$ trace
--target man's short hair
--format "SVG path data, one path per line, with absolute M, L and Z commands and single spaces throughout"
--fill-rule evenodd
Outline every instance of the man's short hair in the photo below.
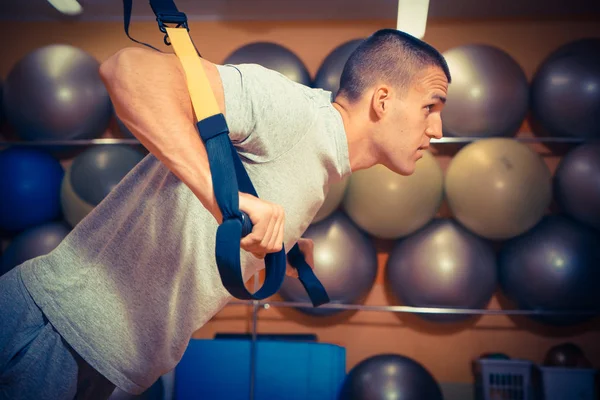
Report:
M 350 56 L 344 67 L 340 80 L 340 88 L 337 96 L 342 96 L 353 102 L 360 98 L 366 89 L 381 81 L 401 89 L 409 87 L 417 73 L 429 66 L 436 66 L 442 69 L 450 84 L 451 78 L 449 68 L 442 54 L 430 45 L 419 39 L 401 31 L 393 29 L 381 29 L 362 41 Z

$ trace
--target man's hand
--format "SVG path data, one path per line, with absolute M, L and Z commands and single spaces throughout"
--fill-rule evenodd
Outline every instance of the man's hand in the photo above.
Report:
M 285 213 L 283 207 L 258 198 L 254 196 L 244 193 L 240 193 L 239 202 L 239 208 L 248 215 L 253 224 L 253 231 L 241 240 L 241 248 L 251 253 L 256 257 L 260 259 L 264 258 L 267 253 L 274 253 L 280 251 L 283 247 L 285 220 Z
M 314 242 L 310 239 L 304 238 L 300 238 L 298 242 L 298 246 L 301 252 L 304 254 L 305 260 L 310 267 L 314 270 Z M 298 271 L 287 262 L 286 263 L 286 275 L 296 278 L 298 278 Z

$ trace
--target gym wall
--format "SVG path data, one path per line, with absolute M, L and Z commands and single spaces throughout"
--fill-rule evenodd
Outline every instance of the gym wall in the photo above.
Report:
M 524 358 L 540 363 L 548 348 L 560 342 L 571 341 L 581 346 L 594 366 L 600 366 L 600 348 L 597 344 L 600 321 L 574 328 L 549 328 L 534 324 L 525 319 L 502 316 L 483 316 L 467 323 L 447 326 L 426 324 L 415 316 L 385 312 L 352 312 L 328 318 L 309 317 L 291 309 L 270 308 L 259 312 L 258 333 L 316 333 L 320 341 L 339 344 L 347 348 L 347 368 L 374 354 L 396 352 L 413 358 L 429 369 L 439 382 L 472 382 L 470 361 L 485 352 L 503 352 L 513 357 Z M 340 22 L 323 21 L 293 22 L 191 22 L 191 33 L 204 57 L 218 63 L 241 45 L 258 41 L 271 41 L 284 45 L 296 53 L 305 63 L 313 77 L 324 58 L 331 50 L 345 41 L 366 36 L 379 28 L 396 26 L 393 20 Z M 561 45 L 582 37 L 600 37 L 600 28 L 596 21 L 584 20 L 559 21 L 555 20 L 431 20 L 424 39 L 442 52 L 462 44 L 483 43 L 502 48 L 519 63 L 529 79 L 545 56 Z M 58 43 L 67 43 L 83 49 L 101 61 L 123 47 L 138 46 L 125 36 L 122 22 L 64 23 L 47 22 L 35 23 L 3 22 L 0 26 L 0 37 L 11 39 L 4 41 L 0 63 L 0 76 L 5 77 L 12 66 L 29 51 L 41 46 Z M 196 338 L 211 338 L 218 332 L 250 332 L 252 320 L 250 308 L 233 305 L 226 308 L 195 334 Z M 377 242 L 379 266 L 378 279 L 365 304 L 387 305 L 392 303 L 383 286 L 383 271 L 391 246 L 390 242 L 381 240 Z M 134 22 L 131 33 L 134 38 L 162 47 L 162 37 L 154 22 Z M 551 171 L 555 170 L 561 153 L 554 153 L 539 143 L 533 147 L 543 155 Z M 453 154 L 441 146 L 432 149 L 445 169 Z M 442 206 L 439 216 L 449 216 L 448 207 Z M 527 135 L 530 130 L 525 122 L 520 135 Z M 489 308 L 500 308 L 495 296 Z M 107 131 L 104 137 L 111 137 L 111 132 Z

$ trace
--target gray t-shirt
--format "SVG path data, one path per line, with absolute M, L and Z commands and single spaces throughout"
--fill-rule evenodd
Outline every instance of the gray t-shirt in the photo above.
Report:
M 21 265 L 25 285 L 48 318 L 65 339 L 84 359 L 121 389 L 134 393 L 140 393 L 162 375 L 173 369 L 181 358 L 193 333 L 222 309 L 231 298 L 221 283 L 214 254 L 217 223 L 187 186 L 153 155 L 149 153 L 120 183 L 51 253 L 28 261 Z M 346 136 L 340 114 L 331 106 L 331 93 L 318 89 L 312 89 L 293 82 L 278 73 L 253 64 L 219 66 L 225 94 L 226 116 L 232 140 L 260 197 L 283 206 L 286 212 L 285 247 L 288 251 L 303 234 L 324 201 L 328 186 L 351 174 Z M 264 267 L 264 262 L 243 251 L 242 262 L 245 280 Z M 178 132 L 171 132 L 174 141 Z

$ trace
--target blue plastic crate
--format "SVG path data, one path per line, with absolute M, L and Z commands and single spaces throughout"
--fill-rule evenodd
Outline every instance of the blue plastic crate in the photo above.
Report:
M 595 377 L 596 371 L 593 369 L 567 368 L 553 367 L 540 367 L 542 379 L 543 400 L 597 400 L 595 384 Z
M 270 341 L 260 340 L 256 342 L 256 362 L 254 400 L 274 400 L 278 399 L 295 400 L 329 400 L 336 399 L 346 374 L 346 349 L 336 345 L 321 343 Z M 175 372 L 175 396 L 177 400 L 195 399 L 210 400 L 248 400 L 250 392 L 251 366 L 251 342 L 247 340 L 214 340 L 192 339 Z

